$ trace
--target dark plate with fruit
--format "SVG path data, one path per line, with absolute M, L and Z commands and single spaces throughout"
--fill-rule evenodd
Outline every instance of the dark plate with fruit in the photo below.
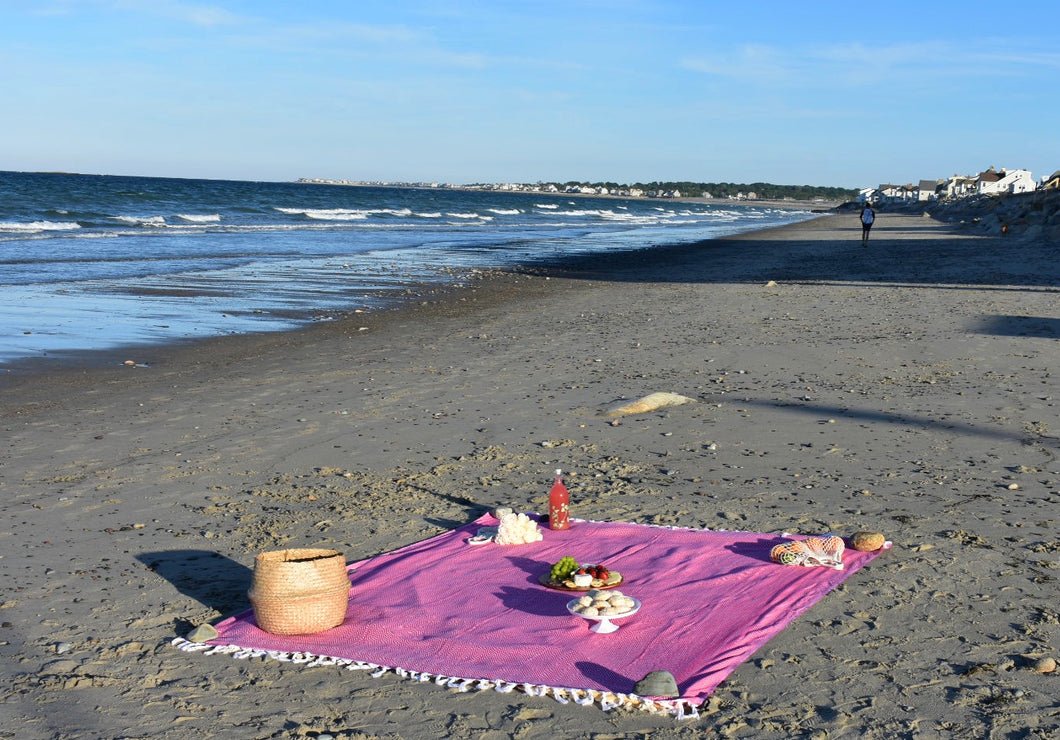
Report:
M 541 575 L 539 582 L 543 585 L 554 590 L 585 592 L 593 589 L 605 590 L 617 587 L 624 581 L 622 575 L 616 571 L 610 571 L 600 566 L 582 566 L 578 572 L 588 573 L 592 578 L 590 585 L 578 586 L 574 580 L 575 572 L 564 578 L 554 578 L 550 573 Z

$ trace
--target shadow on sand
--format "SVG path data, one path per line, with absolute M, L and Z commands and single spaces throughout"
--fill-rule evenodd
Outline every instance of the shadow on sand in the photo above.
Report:
M 222 614 L 227 614 L 250 607 L 247 595 L 251 583 L 252 569 L 216 552 L 199 550 L 171 550 L 167 551 L 140 553 L 136 558 L 149 569 L 171 583 L 179 592 Z
M 992 288 L 1044 291 L 1060 289 L 1060 244 L 963 234 L 948 225 L 937 222 L 888 225 L 884 214 L 867 247 L 861 244 L 859 227 L 844 216 L 828 216 L 784 227 L 684 245 L 649 245 L 646 249 L 530 264 L 528 270 L 543 270 L 569 278 L 619 282 L 705 283 L 718 282 L 778 283 L 807 282 L 837 284 L 854 282 L 949 288 L 988 286 Z
M 956 434 L 1003 440 L 1011 440 L 1026 444 L 1040 444 L 1053 448 L 1060 447 L 1060 439 L 1039 435 L 1020 434 L 999 428 L 993 428 L 945 419 L 939 419 L 912 414 L 853 408 L 822 404 L 800 404 L 765 400 L 743 399 L 741 404 L 767 407 L 784 412 L 810 415 L 816 418 L 829 417 L 841 417 L 867 423 L 896 425 L 910 429 L 925 429 L 932 428 L 951 431 Z
M 1060 337 L 1060 318 L 1054 318 L 1030 316 L 1000 315 L 984 315 L 973 329 L 979 333 L 1003 336 L 1014 336 L 1035 337 L 1055 339 Z

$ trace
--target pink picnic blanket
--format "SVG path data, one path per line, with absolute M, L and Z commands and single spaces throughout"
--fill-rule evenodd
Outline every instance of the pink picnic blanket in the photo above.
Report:
M 468 539 L 481 527 L 498 523 L 486 514 L 473 523 L 401 549 L 348 565 L 352 587 L 346 620 L 339 627 L 317 634 L 283 637 L 262 632 L 249 611 L 216 624 L 219 636 L 208 644 L 279 653 L 331 657 L 417 674 L 481 681 L 491 686 L 518 685 L 574 690 L 570 696 L 630 695 L 637 680 L 654 670 L 667 670 L 675 676 L 683 703 L 692 709 L 701 703 L 726 676 L 789 623 L 878 554 L 846 550 L 843 569 L 778 565 L 770 560 L 771 547 L 788 540 L 779 535 L 670 528 L 623 523 L 575 521 L 567 532 L 543 529 L 544 541 L 521 545 L 468 545 Z M 590 632 L 591 622 L 567 612 L 566 603 L 580 594 L 547 589 L 538 579 L 565 554 L 582 563 L 602 563 L 624 576 L 620 591 L 643 602 L 638 613 L 615 622 L 620 630 L 609 634 Z

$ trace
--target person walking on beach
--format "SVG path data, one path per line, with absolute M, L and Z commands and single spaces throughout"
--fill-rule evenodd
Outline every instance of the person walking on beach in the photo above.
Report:
M 863 246 L 867 246 L 870 231 L 875 219 L 875 212 L 867 202 L 861 211 L 860 218 L 862 226 L 862 242 Z

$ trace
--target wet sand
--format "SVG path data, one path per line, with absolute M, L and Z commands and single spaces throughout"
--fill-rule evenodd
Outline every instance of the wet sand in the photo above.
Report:
M 864 249 L 855 215 L 830 216 L 766 232 L 516 275 L 487 275 L 472 288 L 429 295 L 408 310 L 359 315 L 300 331 L 83 357 L 66 368 L 21 368 L 0 378 L 4 454 L 0 463 L 0 638 L 3 672 L 0 725 L 5 735 L 27 737 L 417 738 L 696 737 L 715 731 L 726 737 L 1043 737 L 1060 732 L 1059 674 L 1040 672 L 1039 659 L 1058 655 L 1057 570 L 1060 566 L 1057 389 L 1060 265 L 1057 244 L 961 234 L 928 218 L 883 213 Z M 279 547 L 328 546 L 358 560 L 439 533 L 500 504 L 540 511 L 555 467 L 564 468 L 577 517 L 769 532 L 884 532 L 896 545 L 797 620 L 722 683 L 695 721 L 570 705 L 520 694 L 468 693 L 341 669 L 181 653 L 169 641 L 198 624 L 244 609 L 254 554 Z M 698 402 L 613 421 L 600 414 L 617 400 L 672 390 Z

